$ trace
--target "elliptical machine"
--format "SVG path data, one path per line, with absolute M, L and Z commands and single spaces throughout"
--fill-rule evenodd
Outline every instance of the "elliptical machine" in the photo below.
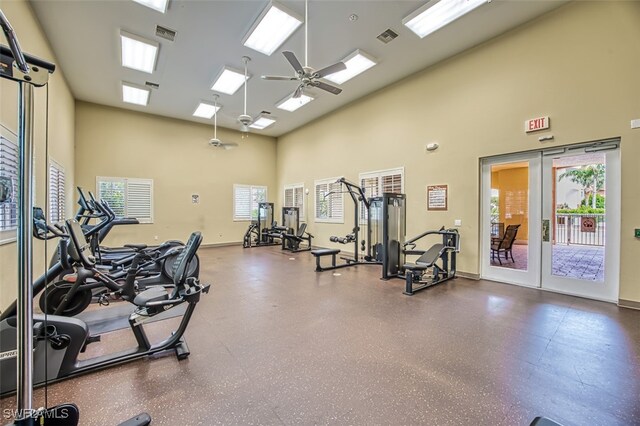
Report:
M 14 360 L 13 372 L 17 374 L 17 379 L 12 383 L 16 390 L 16 413 L 14 425 L 76 426 L 79 422 L 79 408 L 74 404 L 63 404 L 49 408 L 33 409 L 33 392 L 34 328 L 32 298 L 32 242 L 29 230 L 32 226 L 33 172 L 32 168 L 33 152 L 33 87 L 42 87 L 48 84 L 49 75 L 55 71 L 55 65 L 32 56 L 23 54 L 14 30 L 0 9 L 0 25 L 10 47 L 0 46 L 0 77 L 17 83 L 19 89 L 18 110 L 18 142 L 19 180 L 17 241 L 18 255 L 18 300 L 14 306 L 17 310 L 17 315 L 14 319 Z M 149 414 L 144 413 L 124 423 L 128 426 L 147 426 L 151 421 Z M 0 200 L 7 197 L 7 182 L 3 179 Z M 48 277 L 49 270 L 45 275 L 45 281 Z
M 33 354 L 36 361 L 33 376 L 35 385 L 54 382 L 161 352 L 173 351 L 180 360 L 187 358 L 190 352 L 183 336 L 202 293 L 208 293 L 210 286 L 200 284 L 196 278 L 187 276 L 187 266 L 201 244 L 202 238 L 200 232 L 193 232 L 173 269 L 173 288 L 170 292 L 160 287 L 154 287 L 136 295 L 131 301 L 137 308 L 129 317 L 129 324 L 137 343 L 137 347 L 127 350 L 86 360 L 78 360 L 79 354 L 85 350 L 87 345 L 100 341 L 100 336 L 90 336 L 87 325 L 82 320 L 54 315 L 34 315 L 34 345 Z M 1 352 L 6 355 L 0 361 L 0 396 L 15 391 L 16 375 L 16 317 L 10 317 L 0 322 Z M 85 276 L 94 274 L 91 270 L 95 264 L 89 246 L 84 238 L 80 224 L 74 220 L 67 220 L 66 225 L 70 237 L 68 252 L 73 262 L 79 265 L 78 274 Z M 188 305 L 177 328 L 166 339 L 154 344 L 150 343 L 143 326 L 148 321 L 165 319 L 171 316 L 169 312 L 184 303 Z

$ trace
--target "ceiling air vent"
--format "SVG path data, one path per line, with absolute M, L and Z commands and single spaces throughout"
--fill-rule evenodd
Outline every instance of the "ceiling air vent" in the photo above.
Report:
M 176 33 L 177 32 L 168 28 L 157 25 L 156 28 L 156 36 L 160 37 L 162 38 L 173 42 L 175 39 Z
M 150 88 L 154 89 L 158 89 L 160 84 L 147 81 L 146 83 L 145 81 L 145 85 Z
M 398 34 L 392 30 L 391 29 L 387 29 L 387 30 L 383 32 L 379 35 L 378 34 L 377 39 L 386 44 L 388 43 L 397 37 L 398 37 Z

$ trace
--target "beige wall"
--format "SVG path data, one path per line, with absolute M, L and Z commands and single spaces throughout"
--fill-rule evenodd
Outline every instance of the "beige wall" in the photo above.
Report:
M 72 94 L 64 78 L 63 70 L 59 67 L 51 77 L 49 85 L 49 156 L 65 168 L 67 193 L 73 188 L 74 166 L 74 102 Z M 2 9 L 16 31 L 23 51 L 53 62 L 56 60 L 34 14 L 26 0 L 2 2 Z M 34 95 L 34 121 L 36 189 L 36 205 L 44 206 L 45 202 L 47 168 L 45 143 L 46 127 L 46 88 L 36 88 Z M 0 246 L 0 310 L 4 308 L 15 299 L 17 288 L 17 254 L 15 242 Z M 18 87 L 16 83 L 0 79 L 0 125 L 10 133 L 17 133 L 17 115 L 18 111 L 17 100 Z M 41 275 L 45 264 L 43 243 L 36 240 L 34 248 L 34 277 Z M 67 212 L 71 211 L 72 200 L 67 199 Z M 50 244 L 50 251 L 56 246 Z
M 276 195 L 276 140 L 272 138 L 251 133 L 248 138 L 242 139 L 238 131 L 218 128 L 218 137 L 224 142 L 237 142 L 240 146 L 229 151 L 209 146 L 208 141 L 214 135 L 212 126 L 135 112 L 83 102 L 76 102 L 76 184 L 95 192 L 96 176 L 150 178 L 154 180 L 154 223 L 126 226 L 114 229 L 105 242 L 108 246 L 135 242 L 152 244 L 157 241 L 172 239 L 185 240 L 192 231 L 199 230 L 203 233 L 205 244 L 240 242 L 249 222 L 233 222 L 233 184 L 267 185 L 270 200 Z M 191 204 L 191 194 L 200 194 L 200 204 Z
M 481 157 L 540 148 L 537 134 L 526 135 L 523 130 L 525 119 L 549 114 L 555 141 L 542 146 L 568 144 L 619 136 L 622 140 L 622 172 L 621 299 L 640 301 L 640 288 L 636 265 L 640 255 L 640 242 L 633 237 L 633 228 L 639 226 L 640 196 L 640 169 L 636 163 L 640 155 L 640 130 L 630 130 L 630 119 L 640 118 L 640 88 L 637 75 L 640 68 L 640 2 L 574 2 L 517 29 L 369 96 L 278 139 L 278 180 L 281 204 L 283 184 L 301 182 L 313 191 L 313 180 L 342 175 L 356 181 L 359 172 L 405 166 L 408 236 L 415 235 L 427 229 L 453 225 L 454 219 L 461 219 L 462 249 L 458 267 L 461 272 L 479 273 L 479 161 Z M 329 236 L 349 233 L 351 226 L 351 201 L 346 201 L 346 223 L 342 225 L 314 223 L 310 215 L 309 231 L 316 236 L 315 243 L 322 246 L 333 246 L 328 240 Z M 430 184 L 449 184 L 449 211 L 427 213 L 425 207 L 425 186 Z M 438 141 L 440 150 L 425 154 L 425 144 Z

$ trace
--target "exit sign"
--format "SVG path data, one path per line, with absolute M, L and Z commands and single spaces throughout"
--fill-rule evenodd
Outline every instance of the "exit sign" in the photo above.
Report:
M 525 122 L 525 132 L 527 133 L 536 131 L 541 130 L 549 129 L 550 125 L 550 120 L 548 116 L 544 117 L 540 117 L 531 119 Z

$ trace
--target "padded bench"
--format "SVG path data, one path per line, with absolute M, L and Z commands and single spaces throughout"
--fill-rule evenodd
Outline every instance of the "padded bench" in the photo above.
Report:
M 336 267 L 336 255 L 340 253 L 341 249 L 318 249 L 316 250 L 312 250 L 311 253 L 316 259 L 316 267 L 315 271 L 320 272 L 324 270 L 320 265 L 320 261 L 321 257 L 332 255 L 332 267 Z
M 413 270 L 425 270 L 433 266 L 433 265 L 438 259 L 442 253 L 444 246 L 443 244 L 435 244 L 428 250 L 417 259 L 415 263 L 408 263 L 404 265 L 404 269 Z

